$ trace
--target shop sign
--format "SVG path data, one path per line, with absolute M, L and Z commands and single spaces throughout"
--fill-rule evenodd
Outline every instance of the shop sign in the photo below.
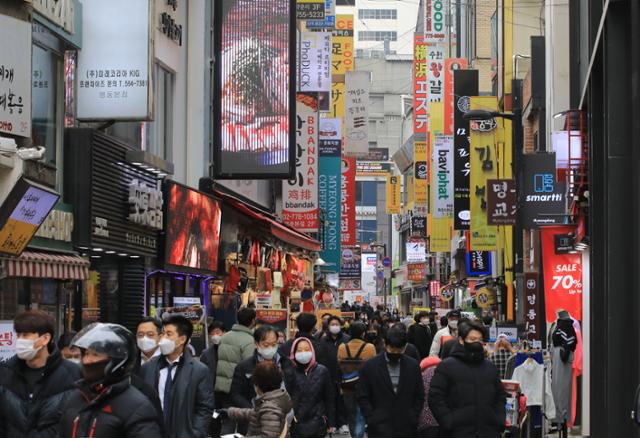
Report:
M 296 18 L 299 20 L 307 20 L 311 19 L 316 20 L 323 20 L 325 17 L 325 7 L 324 0 L 296 0 Z
M 407 270 L 408 280 L 417 283 L 423 283 L 426 279 L 427 274 L 426 263 L 409 263 L 407 266 Z
M 297 110 L 298 126 L 296 140 L 296 157 L 294 178 L 283 181 L 283 203 L 282 218 L 284 223 L 300 231 L 316 233 L 319 227 L 318 214 L 318 123 L 317 100 L 315 96 L 298 93 L 297 98 Z
M 150 58 L 152 54 L 150 30 L 151 4 L 150 0 L 83 0 L 83 28 L 82 49 L 78 53 L 78 63 L 77 118 L 81 120 L 147 120 L 151 118 L 151 91 Z
M 517 199 L 516 194 L 515 181 L 510 179 L 487 179 L 487 186 L 488 190 L 487 203 L 488 225 L 515 225 L 517 218 Z
M 341 252 L 340 279 L 354 279 L 361 280 L 361 257 L 362 259 L 361 248 L 358 246 L 342 246 Z M 356 288 L 360 290 L 360 287 Z
M 161 190 L 151 187 L 134 178 L 129 184 L 129 198 L 128 196 L 129 211 L 128 220 L 136 224 L 159 230 L 163 230 L 163 195 Z
M 554 225 L 563 223 L 565 219 L 566 207 L 566 183 L 556 181 L 556 159 L 554 153 L 542 153 L 538 154 L 527 154 L 523 156 L 524 181 L 521 200 L 520 217 L 522 225 L 525 229 L 537 228 L 542 225 Z
M 342 120 L 338 118 L 322 118 L 319 123 L 319 157 L 341 157 L 342 141 Z
M 300 37 L 298 67 L 298 91 L 303 92 L 330 92 L 331 88 L 331 32 L 302 32 Z
M 455 100 L 454 91 L 454 71 L 458 70 L 467 69 L 468 66 L 466 58 L 446 58 L 444 65 L 444 135 L 454 135 L 454 104 Z
M 441 285 L 440 281 L 434 280 L 429 283 L 430 289 L 429 287 L 430 296 L 434 298 L 438 296 L 439 291 L 441 287 Z
M 336 24 L 335 5 L 335 0 L 325 0 L 325 16 L 324 20 L 307 20 L 306 24 L 308 29 L 334 29 Z
M 158 308 L 156 312 L 157 316 L 160 320 L 164 319 L 169 316 L 182 316 L 188 319 L 193 324 L 193 331 L 190 342 L 196 351 L 196 355 L 200 355 L 207 346 L 206 312 L 203 306 L 199 304 L 179 304 L 175 302 L 176 298 L 174 298 L 175 307 Z
M 491 252 L 487 251 L 468 251 L 466 256 L 467 258 L 467 275 L 470 277 L 474 277 L 487 276 L 492 274 Z
M 427 253 L 426 246 L 426 241 L 423 239 L 412 239 L 405 243 L 406 255 L 406 261 L 410 263 L 419 262 L 425 262 Z
M 75 34 L 75 16 L 76 0 L 30 0 L 34 10 L 52 22 L 71 34 Z
M 110 235 L 108 227 L 108 220 L 104 218 L 98 217 L 94 217 L 93 235 L 100 237 L 109 238 Z
M 155 250 L 157 247 L 157 239 L 152 237 L 142 235 L 131 232 L 127 232 L 125 235 L 125 241 L 130 244 L 138 246 L 141 246 L 146 248 Z
M 556 311 L 562 309 L 568 311 L 572 317 L 578 320 L 582 320 L 582 255 L 579 253 L 557 254 L 555 250 L 555 236 L 559 234 L 567 234 L 575 230 L 572 226 L 553 226 L 551 227 L 542 227 L 541 232 L 543 272 L 544 272 L 545 306 L 546 319 L 548 323 L 553 322 L 556 318 Z
M 423 216 L 411 216 L 411 232 L 412 236 L 421 237 L 427 237 L 427 218 Z
M 371 80 L 371 73 L 364 71 L 348 71 L 345 77 L 346 92 L 345 101 L 344 136 L 344 146 L 343 153 L 345 156 L 354 157 L 367 156 L 369 147 L 368 131 L 369 127 L 369 99 Z
M 342 158 L 341 197 L 341 241 L 342 245 L 355 245 L 356 241 L 356 220 L 355 197 L 355 174 L 356 160 L 353 158 Z
M 455 288 L 449 286 L 445 286 L 441 288 L 440 293 L 440 298 L 441 300 L 446 302 L 450 301 L 454 298 L 455 292 Z
M 475 130 L 471 128 L 470 187 L 470 211 L 471 215 L 470 230 L 470 250 L 485 251 L 497 250 L 497 227 L 488 224 L 487 211 L 487 179 L 496 179 L 498 165 L 496 150 L 495 130 Z M 487 96 L 478 97 L 474 96 L 471 100 L 471 109 L 478 108 L 497 111 L 497 97 Z
M 524 275 L 524 292 L 525 290 L 524 303 L 525 331 L 527 339 L 537 340 L 538 341 L 542 340 L 542 321 L 540 313 L 540 295 L 539 276 L 538 272 L 526 272 Z
M 9 320 L 0 321 L 0 363 L 5 361 L 16 355 L 15 354 L 15 345 L 17 338 L 16 331 L 15 333 L 14 328 L 13 321 Z
M 353 14 L 339 14 L 336 18 L 336 27 L 332 34 L 332 75 L 343 75 L 348 71 L 353 71 L 354 67 L 354 48 L 353 44 L 354 32 L 354 18 Z
M 469 121 L 462 116 L 470 110 L 470 96 L 477 96 L 479 92 L 479 78 L 477 70 L 456 70 L 454 74 L 454 196 L 454 230 L 468 230 L 470 225 L 470 144 Z
M 432 164 L 433 180 L 432 191 L 433 189 L 433 204 L 432 209 L 434 219 L 449 218 L 453 218 L 454 204 L 454 179 L 454 145 L 453 136 L 438 135 L 437 133 L 433 146 Z
M 448 38 L 447 19 L 448 10 L 446 0 L 425 0 L 425 41 L 432 43 L 441 43 L 446 42 Z
M 425 141 L 416 141 L 414 144 L 414 166 L 413 185 L 415 201 L 415 204 L 421 206 L 426 206 L 428 201 L 428 188 L 429 174 L 428 151 L 428 143 Z
M 341 239 L 341 197 L 342 175 L 341 144 L 342 129 L 340 119 L 321 119 L 319 135 L 319 165 L 318 204 L 319 208 L 324 214 L 324 236 L 321 257 L 327 263 L 323 269 L 336 272 L 339 268 Z
M 426 73 L 428 96 L 428 100 L 430 104 L 434 102 L 440 102 L 443 100 L 444 90 L 444 73 L 445 49 L 443 45 L 435 44 L 427 46 L 427 60 Z
M 44 221 L 34 236 L 64 242 L 71 242 L 74 223 L 74 217 L 73 213 L 56 209 L 53 209 Z
M 256 294 L 255 298 L 255 302 L 256 308 L 265 309 L 269 309 L 272 305 L 272 296 L 269 292 L 268 294 Z
M 414 48 L 413 71 L 414 110 L 414 125 L 413 132 L 419 134 L 426 134 L 428 127 L 428 98 L 427 75 L 427 46 L 424 40 L 424 36 L 420 34 L 414 34 Z
M 576 241 L 575 235 L 569 234 L 558 234 L 554 236 L 555 238 L 555 250 L 556 254 L 566 254 L 575 251 L 575 239 Z
M 374 176 L 384 177 L 390 174 L 391 170 L 391 163 L 388 163 L 376 161 L 361 161 L 359 158 L 356 164 L 356 176 Z
M 361 279 L 350 279 L 340 278 L 339 280 L 339 284 L 338 289 L 342 291 L 347 290 L 361 290 Z
M 32 28 L 31 23 L 0 14 L 0 35 L 2 42 L 0 46 L 0 132 L 23 137 L 31 137 L 31 78 L 32 74 L 31 37 Z
M 183 27 L 181 24 L 177 24 L 171 13 L 165 11 L 160 14 L 160 25 L 159 29 L 161 33 L 180 46 L 182 46 L 183 38 Z M 178 8 L 178 0 L 164 0 L 167 6 L 175 13 Z
M 264 325 L 268 325 L 274 327 L 279 331 L 287 333 L 288 311 L 284 309 L 256 309 L 256 325 L 259 326 Z
M 401 191 L 401 183 L 400 176 L 387 176 L 386 191 L 386 214 L 390 215 L 393 214 L 402 214 Z

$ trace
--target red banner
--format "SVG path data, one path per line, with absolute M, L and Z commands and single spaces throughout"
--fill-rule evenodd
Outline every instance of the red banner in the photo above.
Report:
M 427 47 L 424 41 L 424 36 L 416 34 L 414 37 L 414 58 L 413 77 L 414 99 L 414 133 L 427 133 L 428 123 L 428 101 L 427 66 Z
M 575 231 L 575 227 L 565 226 L 541 227 L 542 253 L 543 259 L 546 321 L 551 322 L 556 321 L 556 312 L 561 309 L 569 312 L 574 319 L 582 320 L 582 256 L 578 253 L 567 253 L 557 254 L 555 248 L 555 236 L 559 234 L 568 234 Z
M 418 283 L 422 283 L 426 279 L 427 273 L 426 263 L 411 263 L 407 264 L 407 277 L 410 281 Z
M 350 158 L 342 157 L 341 201 L 341 241 L 342 245 L 356 245 L 356 225 L 355 202 L 355 189 L 356 162 L 355 158 Z
M 454 79 L 454 70 L 468 69 L 467 58 L 447 58 L 445 62 L 444 89 L 444 135 L 453 135 L 454 127 Z

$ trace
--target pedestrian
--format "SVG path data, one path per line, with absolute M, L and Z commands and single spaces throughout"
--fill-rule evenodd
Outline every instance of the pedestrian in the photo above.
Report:
M 507 366 L 508 359 L 515 354 L 515 352 L 511 344 L 507 335 L 501 332 L 498 336 L 494 345 L 494 350 L 489 359 L 497 368 L 500 379 L 504 379 Z
M 432 337 L 436 334 L 438 330 L 438 326 L 436 322 L 437 312 L 433 311 L 429 312 L 429 326 Z
M 275 363 L 269 360 L 265 360 L 256 364 L 251 374 L 251 383 L 256 389 L 257 396 L 254 400 L 254 404 L 245 408 L 232 407 L 221 411 L 223 416 L 227 416 L 235 422 L 248 424 L 248 429 L 244 438 L 278 438 L 282 436 L 288 436 L 287 416 L 293 406 L 290 396 L 282 386 L 283 379 L 280 369 Z
M 81 364 L 81 357 L 79 348 L 71 346 L 72 339 L 78 334 L 74 331 L 66 331 L 59 337 L 58 341 L 57 346 L 63 358 L 68 360 L 80 366 Z
M 209 346 L 201 353 L 200 360 L 201 362 L 209 367 L 210 373 L 212 376 L 214 387 L 215 383 L 218 360 L 218 350 L 221 339 L 225 332 L 224 324 L 220 321 L 214 321 L 208 326 Z
M 442 433 L 451 438 L 475 437 L 480 438 L 498 438 L 505 428 L 506 418 L 505 408 L 506 394 L 501 384 L 496 366 L 485 358 L 483 344 L 484 326 L 474 320 L 460 325 L 458 344 L 453 347 L 450 357 L 446 358 L 437 368 L 433 377 L 429 394 L 429 405 L 441 429 Z
M 331 315 L 327 320 L 328 329 L 321 339 L 321 342 L 325 344 L 326 348 L 334 358 L 338 356 L 338 350 L 339 346 L 350 341 L 349 335 L 345 334 L 342 327 L 343 325 L 342 319 L 335 315 Z M 331 425 L 340 433 L 347 433 L 349 428 L 347 424 L 348 419 L 345 413 L 346 407 L 340 389 L 340 382 L 338 379 L 335 389 L 336 398 L 335 405 L 336 406 L 335 423 Z
M 61 412 L 59 408 L 63 405 L 75 388 L 74 382 L 81 378 L 80 366 L 64 358 L 53 340 L 55 321 L 51 316 L 41 310 L 29 310 L 16 315 L 13 324 L 17 339 L 15 340 L 16 354 L 5 362 L 0 363 L 0 436 L 4 438 L 43 437 L 51 437 L 56 435 L 56 426 L 60 419 Z
M 280 348 L 286 341 L 286 335 L 284 331 L 282 330 L 277 330 L 278 338 L 278 348 Z
M 152 402 L 130 383 L 131 370 L 138 359 L 136 348 L 136 337 L 124 327 L 116 324 L 94 323 L 81 330 L 71 344 L 81 349 L 82 373 L 85 379 L 78 381 L 78 388 L 72 392 L 64 408 L 55 407 L 63 413 L 58 426 L 58 438 L 82 438 L 86 437 L 107 438 L 132 438 L 163 437 L 162 426 Z
M 136 334 L 137 340 L 137 344 L 139 351 L 139 358 L 138 363 L 134 368 L 136 374 L 138 374 L 140 367 L 152 359 L 161 355 L 161 352 L 158 345 L 161 337 L 162 329 L 162 323 L 157 318 L 149 317 L 144 317 L 138 324 Z
M 416 346 L 417 350 L 418 350 L 420 359 L 423 359 L 429 355 L 430 349 L 433 339 L 431 331 L 429 327 L 429 314 L 425 311 L 416 312 L 415 318 L 415 323 L 410 326 L 408 330 L 408 342 Z
M 438 423 L 429 406 L 428 397 L 431 385 L 431 382 L 437 366 L 441 363 L 441 359 L 433 356 L 428 356 L 421 361 L 420 366 L 422 374 L 425 400 L 419 422 L 418 428 L 420 438 L 440 438 L 440 433 Z
M 342 376 L 341 381 L 341 389 L 347 416 L 349 431 L 352 438 L 363 438 L 365 430 L 365 421 L 361 411 L 358 405 L 356 395 L 360 372 L 366 362 L 376 356 L 376 350 L 374 345 L 365 341 L 364 337 L 366 330 L 366 326 L 360 322 L 353 322 L 350 327 L 350 332 L 351 338 L 348 343 L 340 345 L 338 351 L 338 361 Z
M 290 359 L 295 365 L 295 394 L 293 401 L 294 417 L 291 426 L 291 438 L 317 438 L 324 437 L 334 423 L 335 405 L 334 385 L 327 368 L 316 361 L 315 352 L 312 340 L 304 337 L 298 337 L 293 342 L 291 348 Z
M 384 351 L 384 338 L 382 321 L 379 317 L 375 317 L 369 324 L 368 330 L 365 334 L 365 341 L 374 345 L 376 349 L 376 353 L 378 354 Z
M 285 387 L 289 393 L 293 395 L 295 378 L 294 373 L 294 365 L 289 359 L 278 354 L 277 333 L 273 327 L 264 325 L 258 328 L 254 332 L 255 351 L 253 355 L 236 366 L 230 390 L 230 406 L 238 408 L 252 408 L 254 399 L 256 395 L 255 387 L 252 378 L 254 370 L 259 363 L 266 362 L 273 362 L 282 373 L 284 377 Z M 245 423 L 239 424 L 237 429 L 239 433 L 245 434 L 249 423 Z
M 358 385 L 357 398 L 359 406 L 365 418 L 367 426 L 367 437 L 372 438 L 408 438 L 417 436 L 418 419 L 422 409 L 424 398 L 424 392 L 418 362 L 404 354 L 407 343 L 407 332 L 402 326 L 394 326 L 388 330 L 385 340 L 385 351 L 367 362 L 362 369 Z
M 447 325 L 440 329 L 433 338 L 430 350 L 430 356 L 440 356 L 441 349 L 445 342 L 453 338 L 457 338 L 457 331 L 458 323 L 461 317 L 461 311 L 456 309 L 457 310 L 452 310 L 447 313 Z
M 187 318 L 181 315 L 171 315 L 163 320 L 163 331 L 159 346 L 161 350 L 161 356 L 155 357 L 141 368 L 140 375 L 146 383 L 154 386 L 159 396 L 163 413 L 166 436 L 171 438 L 196 437 L 206 437 L 209 431 L 209 423 L 214 408 L 213 381 L 207 366 L 194 359 L 187 347 L 193 332 L 193 325 Z
M 215 382 L 215 393 L 216 405 L 220 408 L 226 408 L 231 406 L 230 401 L 230 390 L 233 377 L 236 366 L 241 362 L 251 357 L 254 353 L 255 347 L 253 335 L 253 329 L 255 325 L 256 313 L 255 309 L 249 308 L 242 308 L 237 313 L 237 323 L 232 326 L 231 330 L 222 336 L 218 349 L 218 361 Z M 235 424 L 231 421 L 227 420 L 217 423 L 222 435 L 235 432 Z

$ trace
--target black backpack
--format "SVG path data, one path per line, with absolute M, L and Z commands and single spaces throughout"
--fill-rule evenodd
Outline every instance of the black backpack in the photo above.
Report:
M 363 342 L 355 356 L 352 355 L 348 344 L 344 344 L 347 354 L 347 358 L 340 360 L 339 365 L 342 374 L 341 381 L 341 386 L 343 390 L 355 390 L 359 379 L 360 371 L 364 365 L 365 361 L 360 357 L 367 344 L 368 343 Z

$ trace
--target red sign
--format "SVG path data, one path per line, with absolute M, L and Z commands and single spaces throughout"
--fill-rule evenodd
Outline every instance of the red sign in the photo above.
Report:
M 342 157 L 341 201 L 341 241 L 342 245 L 356 245 L 356 226 L 355 203 L 355 189 L 356 162 L 355 158 L 350 158 Z
M 445 60 L 444 91 L 444 135 L 453 135 L 454 129 L 454 83 L 453 79 L 455 70 L 466 69 L 469 67 L 468 66 L 466 58 L 449 58 Z
M 561 309 L 569 312 L 574 319 L 582 320 L 582 257 L 580 253 L 570 254 L 555 254 L 555 236 L 559 234 L 568 234 L 575 231 L 575 227 L 565 226 L 541 227 L 542 252 L 543 258 L 546 319 L 548 323 L 556 320 L 556 312 Z
M 427 46 L 424 40 L 424 36 L 416 34 L 414 37 L 414 60 L 413 77 L 414 99 L 414 133 L 427 133 L 428 121 L 428 94 L 427 71 Z
M 437 297 L 441 286 L 440 281 L 431 281 L 430 284 L 430 296 L 433 297 Z
M 426 263 L 409 263 L 407 266 L 407 270 L 408 274 L 407 277 L 410 281 L 418 283 L 422 283 L 426 278 L 427 274 Z

